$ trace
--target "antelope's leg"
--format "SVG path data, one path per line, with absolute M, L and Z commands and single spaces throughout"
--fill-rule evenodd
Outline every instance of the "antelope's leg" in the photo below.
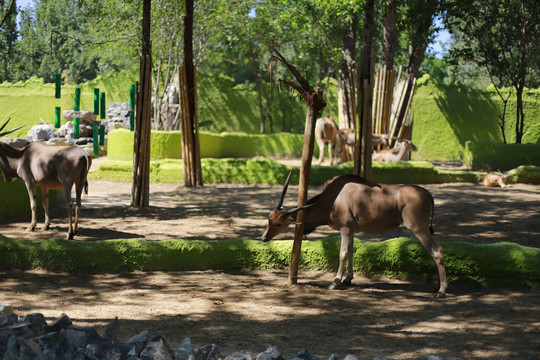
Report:
M 81 196 L 82 190 L 84 185 L 82 180 L 76 183 L 76 206 L 75 217 L 74 234 L 77 234 L 78 230 L 78 226 L 79 216 L 81 209 Z
M 317 165 L 321 165 L 324 159 L 324 155 L 325 145 L 323 140 L 318 138 L 316 138 L 316 140 L 319 150 L 319 157 Z
M 71 195 L 71 186 L 68 187 L 65 183 L 64 186 L 64 195 L 67 203 L 66 207 L 68 216 L 68 232 L 67 239 L 69 240 L 73 239 L 74 234 L 73 229 L 73 223 L 72 219 L 73 215 L 73 209 Z
M 29 197 L 32 216 L 31 223 L 27 229 L 25 230 L 28 231 L 34 231 L 37 223 L 36 216 L 36 192 L 35 185 L 30 181 L 25 181 L 25 183 Z
M 444 297 L 448 286 L 446 276 L 443 254 L 443 250 L 436 242 L 433 238 L 428 228 L 427 230 L 413 232 L 414 234 L 419 240 L 426 249 L 433 259 L 437 267 L 439 278 L 440 287 L 435 297 Z
M 50 225 L 49 210 L 49 191 L 48 189 L 41 186 L 42 200 L 42 205 L 44 210 L 45 218 L 44 224 L 43 226 L 43 230 L 49 230 Z
M 349 246 L 350 230 L 346 227 L 340 228 L 341 236 L 341 243 L 339 257 L 340 262 L 339 267 L 333 282 L 330 286 L 331 289 L 333 289 L 340 285 L 342 280 L 345 269 L 345 263 L 347 259 Z
M 348 264 L 347 265 L 347 274 L 345 279 L 342 283 L 346 285 L 350 285 L 352 281 L 353 277 L 353 264 L 354 246 L 353 248 L 354 242 L 354 237 L 352 232 L 350 232 L 348 240 L 347 259 Z

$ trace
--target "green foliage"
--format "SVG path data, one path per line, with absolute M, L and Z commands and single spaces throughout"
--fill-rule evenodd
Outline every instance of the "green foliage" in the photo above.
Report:
M 17 270 L 42 269 L 75 273 L 113 273 L 139 271 L 229 270 L 284 269 L 289 265 L 292 241 L 276 241 L 268 243 L 244 239 L 234 239 L 211 242 L 194 240 L 170 240 L 156 241 L 126 240 L 110 240 L 98 242 L 78 242 L 56 239 L 52 239 L 40 242 L 10 239 L 0 235 L 0 270 Z M 499 243 L 482 245 L 459 242 L 442 244 L 449 283 L 470 283 L 485 286 L 502 286 L 516 288 L 538 288 L 540 281 L 540 249 L 521 246 L 513 243 Z M 416 239 L 411 237 L 387 240 L 379 243 L 355 241 L 354 270 L 366 276 L 386 276 L 407 279 L 436 281 L 436 267 L 427 252 Z M 339 259 L 339 238 L 333 237 L 315 241 L 302 241 L 301 270 L 336 270 Z

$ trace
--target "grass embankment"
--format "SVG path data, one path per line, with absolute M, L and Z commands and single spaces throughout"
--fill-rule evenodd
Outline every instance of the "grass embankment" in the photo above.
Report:
M 220 159 L 204 158 L 201 161 L 204 184 L 222 183 L 237 184 L 283 184 L 291 167 L 266 158 L 243 159 L 229 158 Z M 404 183 L 417 184 L 459 182 L 481 182 L 486 172 L 455 170 L 442 170 L 425 161 L 408 161 L 406 162 L 373 162 L 373 181 L 383 183 Z M 179 159 L 153 160 L 150 164 L 150 181 L 165 183 L 183 183 L 183 162 Z M 132 181 L 132 161 L 118 161 L 108 160 L 100 164 L 99 168 L 90 172 L 89 179 L 94 180 L 108 180 L 128 182 Z M 353 169 L 353 163 L 345 163 L 335 167 L 313 165 L 310 174 L 310 185 L 320 185 L 337 175 L 351 174 Z M 540 167 L 528 165 L 519 167 L 510 171 L 508 181 L 510 183 L 517 182 L 540 183 Z M 291 184 L 298 184 L 299 167 L 292 167 L 295 170 L 291 179 Z
M 41 242 L 9 239 L 0 235 L 0 270 L 44 269 L 54 271 L 93 273 L 116 273 L 140 271 L 235 270 L 266 269 L 286 269 L 289 265 L 292 241 L 278 241 L 267 243 L 253 240 L 235 239 L 218 241 L 168 240 L 153 242 L 137 240 L 110 240 L 99 242 L 81 242 L 53 239 Z M 486 244 L 482 245 L 459 242 L 443 244 L 448 281 L 486 286 L 497 286 L 527 288 L 538 288 L 540 284 L 540 249 L 509 243 Z M 354 270 L 368 276 L 385 276 L 414 280 L 437 281 L 436 268 L 431 258 L 417 240 L 411 237 L 393 239 L 376 243 L 355 241 Z M 339 238 L 335 237 L 316 241 L 303 241 L 300 269 L 336 271 L 338 263 Z

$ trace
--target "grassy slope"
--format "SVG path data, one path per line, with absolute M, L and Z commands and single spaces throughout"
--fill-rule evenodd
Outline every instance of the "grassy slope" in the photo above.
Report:
M 178 240 L 151 242 L 136 240 L 110 240 L 96 243 L 78 242 L 55 239 L 39 242 L 11 239 L 0 236 L 0 270 L 41 268 L 54 271 L 82 272 L 87 273 L 145 271 L 175 271 L 216 269 L 225 270 L 262 269 L 285 269 L 289 265 L 292 240 L 267 243 L 253 240 L 234 239 L 215 242 Z M 489 286 L 498 286 L 536 288 L 540 285 L 540 249 L 505 243 L 482 245 L 456 242 L 443 244 L 448 281 Z M 436 269 L 432 259 L 415 238 L 399 238 L 377 243 L 355 242 L 354 269 L 367 276 L 386 276 L 417 280 L 436 281 Z M 329 238 L 317 241 L 303 241 L 300 269 L 325 270 L 335 270 L 338 264 L 339 238 Z

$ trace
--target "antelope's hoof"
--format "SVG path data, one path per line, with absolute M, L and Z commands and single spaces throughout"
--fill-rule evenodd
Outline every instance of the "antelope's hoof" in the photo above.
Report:
M 327 288 L 330 290 L 335 290 L 339 288 L 339 285 L 335 283 L 331 283 Z
M 68 233 L 67 238 L 65 239 L 69 240 L 73 240 L 74 238 L 74 233 Z
M 342 288 L 344 286 L 350 286 L 352 282 L 352 280 L 350 279 L 346 279 L 342 281 L 341 284 Z
M 34 226 L 30 226 L 25 230 L 28 232 L 33 232 L 35 229 L 35 224 Z
M 50 229 L 50 224 L 45 224 L 42 229 L 43 230 L 45 231 Z
M 437 299 L 444 298 L 446 296 L 445 293 L 444 293 L 437 291 L 435 295 L 436 300 Z

